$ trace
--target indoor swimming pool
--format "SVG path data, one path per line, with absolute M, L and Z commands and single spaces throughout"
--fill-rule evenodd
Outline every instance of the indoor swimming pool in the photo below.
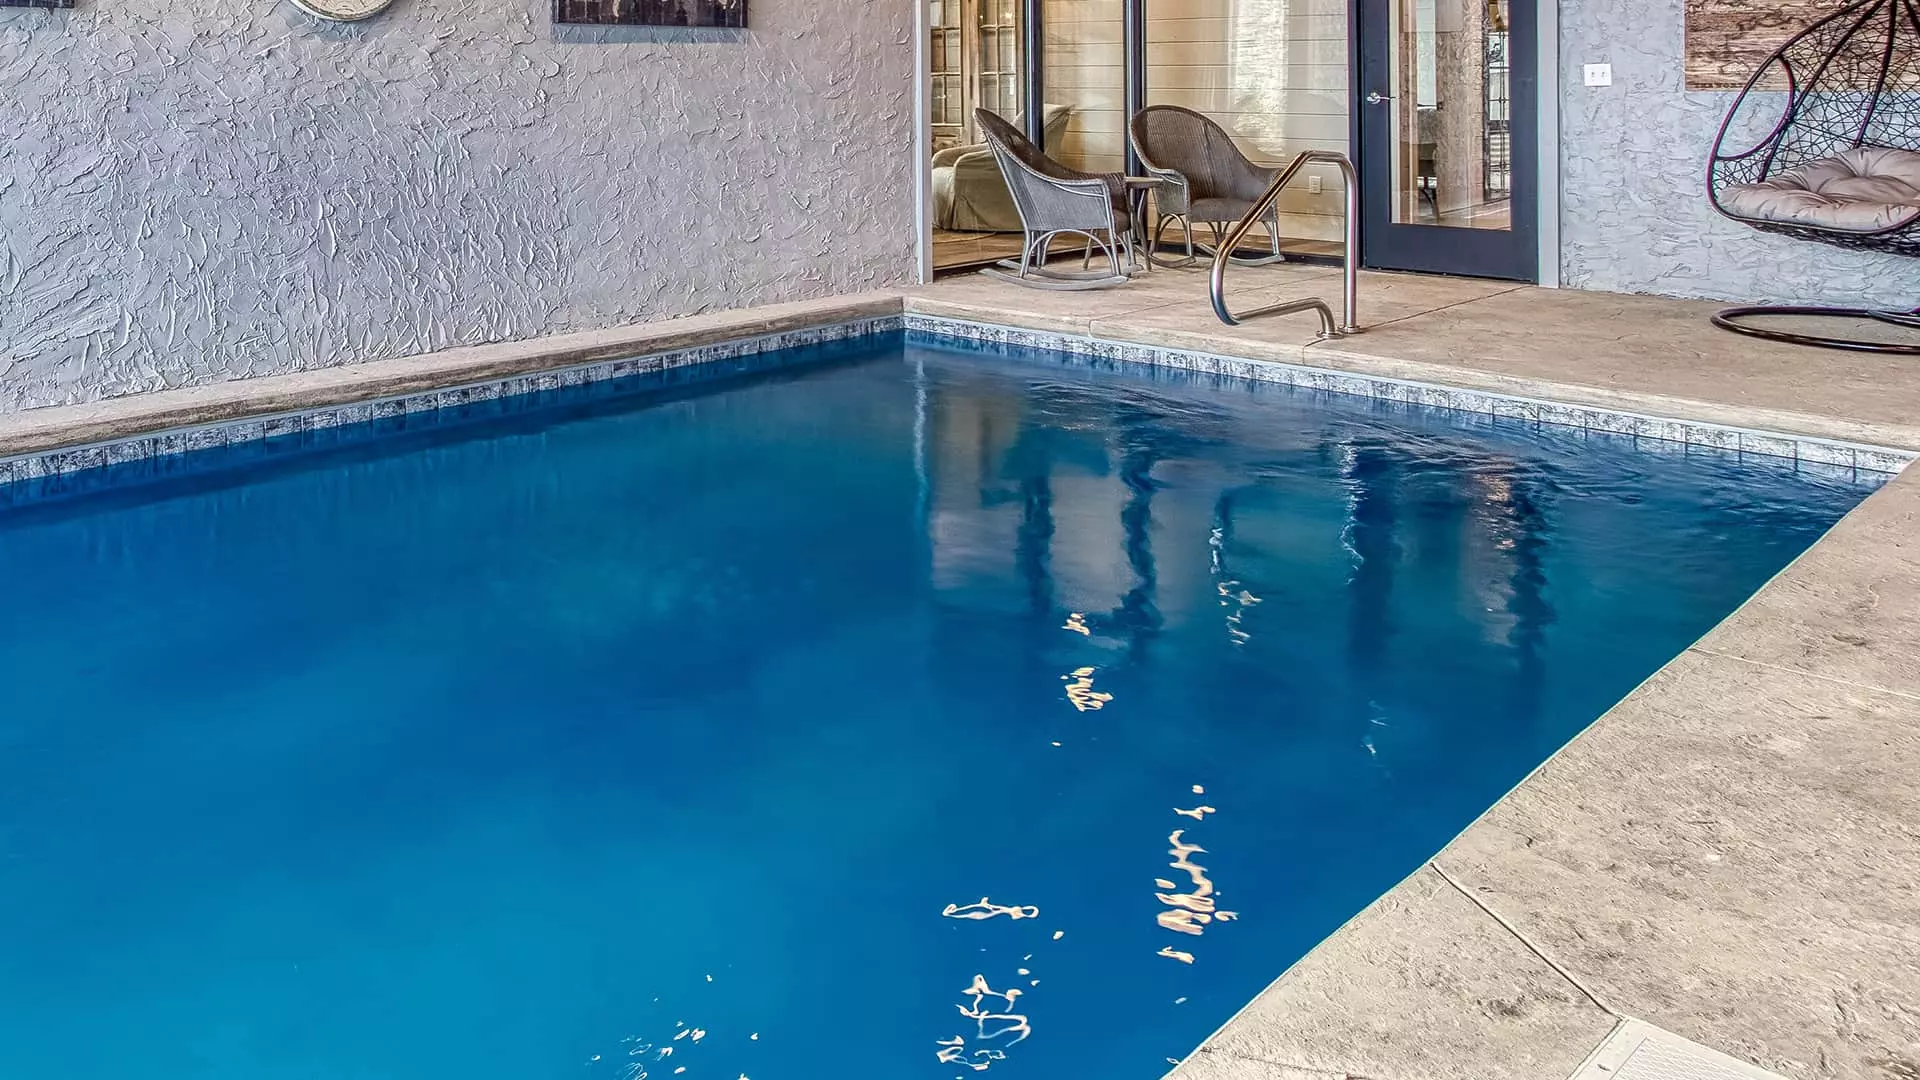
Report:
M 670 1080 L 894 1080 L 899 1077 L 1154 1080 L 1321 939 L 1412 870 L 1539 763 L 1740 603 L 1874 488 L 1880 477 L 1268 385 L 944 347 L 891 334 L 814 350 L 816 361 L 692 387 L 642 379 L 456 426 L 384 435 L 251 464 L 230 446 L 225 467 L 0 512 L 0 564 L 11 568 L 0 633 L 0 1077 L 177 1080 Z

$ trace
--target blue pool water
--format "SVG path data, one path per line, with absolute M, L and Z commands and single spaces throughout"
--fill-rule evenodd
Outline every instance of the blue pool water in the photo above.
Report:
M 1410 870 L 1582 727 L 1740 602 L 1868 491 L 1865 483 L 1792 474 L 1779 463 L 1677 453 L 1310 393 L 943 352 L 886 339 L 839 347 L 840 362 L 706 388 L 533 413 L 0 515 L 0 701 L 0 1077 L 16 1080 L 636 1079 L 875 1080 L 962 1077 L 1153 1079 L 1313 944 Z

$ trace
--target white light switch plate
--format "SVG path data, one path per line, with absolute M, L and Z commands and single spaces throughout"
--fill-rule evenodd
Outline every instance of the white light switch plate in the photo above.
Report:
M 1606 63 L 1586 64 L 1584 68 L 1584 84 L 1589 87 L 1608 86 L 1612 85 L 1611 65 Z
M 1311 194 L 1318 194 L 1323 192 L 1323 178 L 1318 175 L 1310 175 L 1307 179 L 1307 191 Z

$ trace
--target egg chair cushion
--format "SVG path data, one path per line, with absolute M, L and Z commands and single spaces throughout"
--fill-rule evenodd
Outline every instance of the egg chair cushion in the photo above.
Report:
M 1729 185 L 1718 194 L 1721 207 L 1732 216 L 1750 221 L 1799 226 L 1831 232 L 1871 234 L 1900 229 L 1920 219 L 1920 153 L 1902 149 L 1865 146 L 1853 148 L 1780 172 L 1761 182 Z

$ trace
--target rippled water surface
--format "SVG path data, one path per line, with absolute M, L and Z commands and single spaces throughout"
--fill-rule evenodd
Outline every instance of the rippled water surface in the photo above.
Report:
M 1868 490 L 1713 454 L 1684 456 L 1271 387 L 1219 386 L 924 350 L 885 340 L 803 373 L 503 421 L 0 517 L 0 1077 L 261 1080 L 663 1078 L 1153 1080 L 1305 950 L 1419 863 L 1541 760 L 1747 596 Z

